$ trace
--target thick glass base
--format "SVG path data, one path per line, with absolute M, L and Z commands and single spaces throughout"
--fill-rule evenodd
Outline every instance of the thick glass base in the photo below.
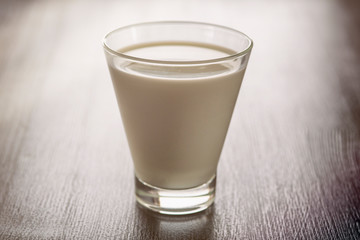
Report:
M 159 213 L 171 215 L 182 215 L 195 213 L 206 209 L 213 203 L 215 196 L 216 176 L 214 176 L 206 183 L 197 187 L 193 188 L 176 190 L 170 189 L 165 189 L 152 186 L 135 177 L 136 198 L 139 203 L 146 208 Z

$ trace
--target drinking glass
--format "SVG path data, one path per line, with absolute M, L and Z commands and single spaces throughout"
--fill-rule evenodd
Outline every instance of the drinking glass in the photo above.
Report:
M 176 215 L 195 213 L 207 208 L 214 202 L 216 181 L 216 172 L 223 145 L 253 44 L 251 39 L 237 30 L 212 24 L 193 22 L 168 21 L 143 23 L 119 28 L 107 34 L 103 41 L 106 58 L 133 161 L 135 172 L 136 199 L 142 206 L 160 213 Z

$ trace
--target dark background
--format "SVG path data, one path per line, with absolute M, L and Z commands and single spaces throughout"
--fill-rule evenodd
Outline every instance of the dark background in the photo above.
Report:
M 0 239 L 360 239 L 360 2 L 355 0 L 253 1 L 218 0 L 202 1 L 94 1 L 76 0 L 54 1 L 20 1 L 0 0 Z M 101 38 L 109 31 L 117 27 L 140 22 L 156 20 L 185 20 L 200 21 L 224 25 L 243 31 L 253 39 L 255 44 L 220 160 L 215 204 L 203 213 L 181 217 L 160 216 L 141 209 L 135 203 L 132 163 L 101 45 Z

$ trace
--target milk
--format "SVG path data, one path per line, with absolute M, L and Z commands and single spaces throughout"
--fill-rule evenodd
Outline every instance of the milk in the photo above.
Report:
M 245 69 L 236 69 L 225 62 L 221 62 L 211 65 L 167 66 L 117 60 L 109 64 L 109 68 L 134 164 L 136 176 L 144 182 L 157 187 L 171 189 L 183 189 L 198 186 L 210 180 L 216 173 L 217 166 L 231 117 L 241 84 Z M 233 53 L 229 50 L 210 45 L 203 45 L 192 43 L 169 42 L 134 46 L 118 51 L 127 55 L 149 59 L 179 61 L 191 61 L 225 57 Z

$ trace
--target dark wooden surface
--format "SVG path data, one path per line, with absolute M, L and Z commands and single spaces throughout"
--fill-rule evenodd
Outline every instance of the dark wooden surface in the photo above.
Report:
M 0 239 L 360 239 L 360 2 L 347 0 L 299 1 L 202 1 L 92 1 L 78 0 L 56 1 L 8 1 L 0 0 Z M 135 202 L 132 164 L 101 45 L 102 35 L 116 27 L 139 22 L 156 20 L 194 20 L 226 25 L 243 31 L 253 38 L 255 45 L 233 117 L 218 169 L 217 195 L 214 206 L 202 213 L 183 217 L 169 217 L 152 214 L 138 207 Z

